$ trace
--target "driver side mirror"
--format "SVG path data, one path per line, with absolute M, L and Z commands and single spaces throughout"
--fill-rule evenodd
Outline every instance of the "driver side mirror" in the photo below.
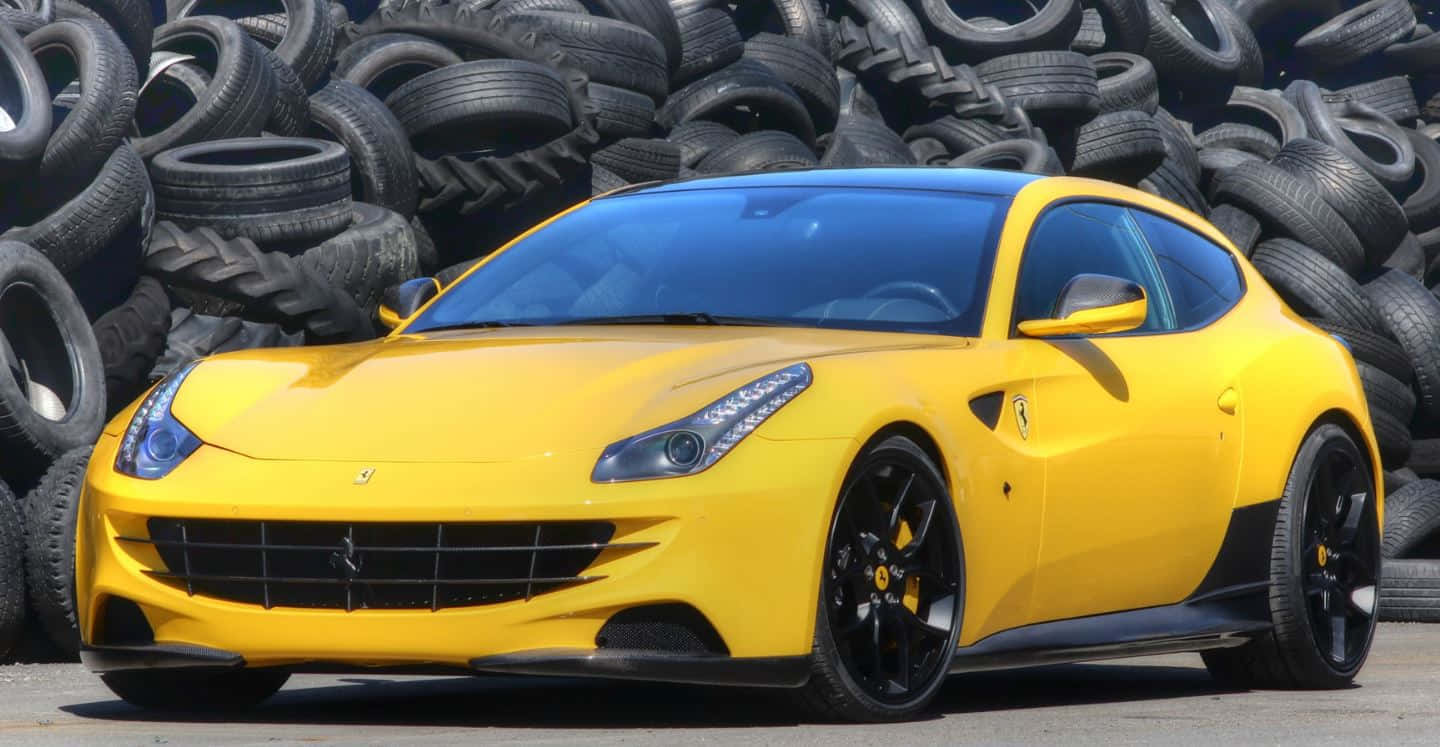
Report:
M 1144 289 L 1130 280 L 1099 274 L 1081 274 L 1072 278 L 1060 292 L 1049 319 L 1030 320 L 1019 323 L 1018 330 L 1023 335 L 1040 338 L 1081 334 L 1106 334 L 1133 330 L 1144 323 L 1148 314 L 1148 307 Z
M 416 313 L 424 304 L 437 295 L 440 289 L 439 281 L 432 277 L 422 277 L 409 280 L 388 288 L 384 291 L 377 313 L 378 321 L 388 329 L 395 329 Z

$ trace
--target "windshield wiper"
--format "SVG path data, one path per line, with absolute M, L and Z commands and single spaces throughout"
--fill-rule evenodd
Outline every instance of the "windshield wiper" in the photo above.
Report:
M 693 326 L 697 325 L 710 326 L 781 326 L 781 321 L 763 318 L 727 315 L 714 315 L 707 311 L 674 313 L 589 317 L 570 320 L 555 321 L 556 325 L 680 325 Z
M 414 333 L 426 333 L 430 332 L 487 328 L 501 328 L 537 326 L 532 323 L 524 322 L 513 322 L 489 320 L 479 321 L 462 322 L 432 326 L 417 330 L 413 330 Z

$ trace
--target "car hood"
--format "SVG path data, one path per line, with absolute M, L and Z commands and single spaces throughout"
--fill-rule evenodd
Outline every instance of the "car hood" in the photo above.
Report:
M 354 345 L 247 351 L 211 358 L 191 372 L 173 406 L 176 417 L 207 443 L 261 459 L 468 462 L 507 461 L 578 449 L 594 449 L 689 414 L 751 380 L 796 361 L 808 360 L 823 377 L 823 358 L 861 352 L 965 344 L 962 340 L 925 335 L 777 328 L 707 327 L 560 327 L 405 335 Z

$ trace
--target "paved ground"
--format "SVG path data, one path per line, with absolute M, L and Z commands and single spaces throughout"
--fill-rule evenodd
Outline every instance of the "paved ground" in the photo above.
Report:
M 0 742 L 34 744 L 265 744 L 326 741 L 375 744 L 483 742 L 641 744 L 713 743 L 734 744 L 931 744 L 1160 743 L 1225 744 L 1440 743 L 1440 626 L 1385 624 L 1358 685 L 1346 691 L 1303 693 L 1218 691 L 1210 683 L 1196 655 L 1186 655 L 951 677 L 931 713 L 918 722 L 897 726 L 797 725 L 778 702 L 762 694 L 694 688 L 589 682 L 454 678 L 296 677 L 278 697 L 236 721 L 174 720 L 146 715 L 113 699 L 98 681 L 76 665 L 19 665 L 0 668 Z

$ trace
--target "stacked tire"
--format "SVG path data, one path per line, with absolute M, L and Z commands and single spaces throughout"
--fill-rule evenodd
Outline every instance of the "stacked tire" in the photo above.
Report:
M 314 0 L 171 0 L 163 5 L 142 0 L 16 0 L 0 12 L 0 286 L 0 574 L 0 658 L 11 649 L 27 616 L 65 653 L 76 649 L 72 587 L 75 496 L 100 426 L 167 373 L 202 355 L 249 348 L 362 340 L 376 335 L 375 310 L 385 287 L 428 273 L 447 279 L 558 208 L 629 184 L 711 174 L 827 166 L 969 166 L 1088 176 L 1140 187 L 1212 219 L 1292 305 L 1352 347 L 1397 505 L 1430 505 L 1427 477 L 1440 471 L 1440 228 L 1440 17 L 1405 0 L 1270 2 L 1263 0 L 967 0 L 961 12 L 945 0 Z M 1429 521 L 1406 518 L 1395 556 L 1406 563 L 1431 555 Z

